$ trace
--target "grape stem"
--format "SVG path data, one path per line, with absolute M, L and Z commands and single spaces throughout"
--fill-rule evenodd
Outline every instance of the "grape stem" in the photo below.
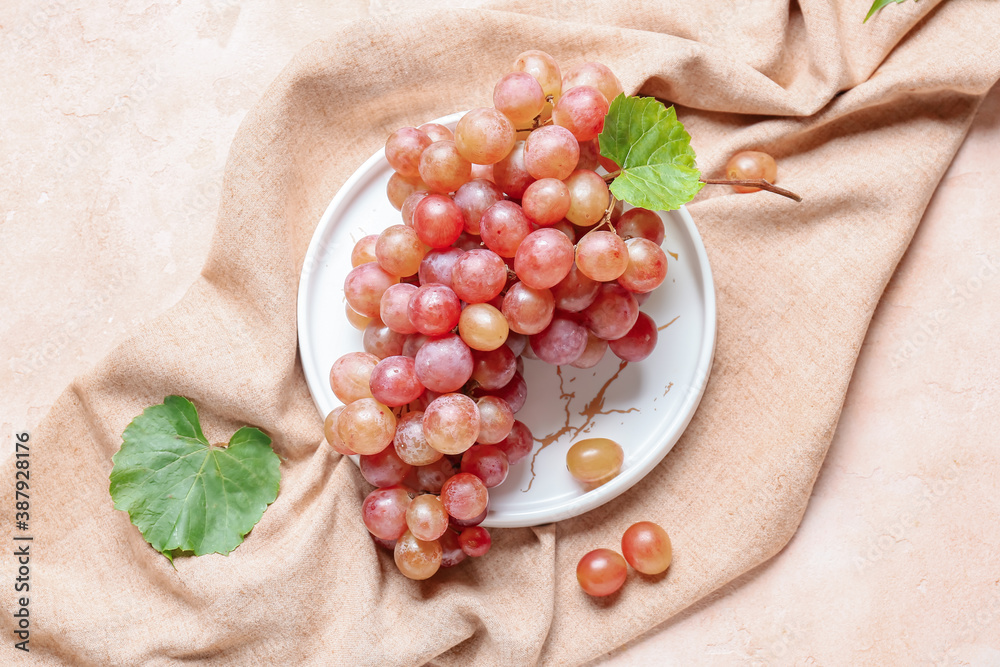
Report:
M 755 187 L 789 198 L 797 202 L 802 202 L 802 197 L 793 192 L 783 188 L 776 186 L 765 179 L 739 179 L 735 180 L 717 179 L 703 179 L 701 181 L 706 184 L 717 185 L 729 185 Z
M 617 177 L 621 174 L 621 169 L 618 169 L 603 176 L 605 182 L 610 183 Z

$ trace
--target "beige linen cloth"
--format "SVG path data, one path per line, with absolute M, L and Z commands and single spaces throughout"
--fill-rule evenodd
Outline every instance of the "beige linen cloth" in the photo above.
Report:
M 890 7 L 863 26 L 869 0 L 620 2 L 535 0 L 503 4 L 502 11 L 415 12 L 342 26 L 298 55 L 249 114 L 231 147 L 214 244 L 201 277 L 178 305 L 128 339 L 94 370 L 72 383 L 33 437 L 33 565 L 30 656 L 12 650 L 12 615 L 2 615 L 4 659 L 80 665 L 180 664 L 465 665 L 577 664 L 597 657 L 657 625 L 777 553 L 795 532 L 827 449 L 871 314 L 982 98 L 1000 74 L 1000 6 L 993 0 L 929 0 Z M 296 291 L 305 249 L 324 209 L 345 179 L 397 128 L 490 102 L 492 86 L 521 50 L 541 48 L 566 65 L 600 59 L 617 71 L 627 90 L 673 101 L 690 130 L 704 175 L 720 177 L 725 158 L 741 148 L 761 148 L 778 157 L 780 183 L 805 197 L 802 205 L 770 194 L 734 195 L 726 187 L 708 187 L 689 208 L 705 240 L 718 288 L 718 348 L 711 381 L 690 428 L 661 465 L 624 496 L 579 518 L 531 529 L 495 530 L 493 551 L 424 582 L 407 581 L 372 543 L 358 515 L 367 487 L 354 465 L 322 444 L 321 422 L 307 390 L 296 354 Z M 243 545 L 230 555 L 177 559 L 176 570 L 150 547 L 108 496 L 108 474 L 124 428 L 132 418 L 170 393 L 195 401 L 210 440 L 223 440 L 244 423 L 266 429 L 283 459 L 281 493 Z M 636 520 L 654 520 L 669 529 L 675 548 L 674 565 L 661 580 L 635 576 L 611 599 L 588 599 L 575 582 L 575 562 L 592 547 L 618 545 L 622 531 Z

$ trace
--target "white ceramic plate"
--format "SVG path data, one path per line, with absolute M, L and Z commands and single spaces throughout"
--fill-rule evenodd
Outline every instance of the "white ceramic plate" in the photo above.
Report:
M 503 527 L 530 526 L 566 519 L 597 507 L 624 492 L 656 466 L 679 439 L 700 402 L 712 364 L 716 332 L 716 310 L 714 285 L 704 246 L 688 211 L 684 209 L 661 214 L 667 233 L 662 247 L 670 253 L 667 279 L 641 307 L 662 327 L 654 353 L 644 361 L 624 366 L 609 350 L 599 366 L 586 370 L 551 366 L 540 361 L 525 360 L 528 402 L 516 416 L 528 426 L 536 438 L 534 454 L 512 467 L 505 483 L 490 490 L 490 510 L 484 525 Z M 300 281 L 297 312 L 300 354 L 308 387 L 322 416 L 340 404 L 329 385 L 329 370 L 338 356 L 362 349 L 361 334 L 349 324 L 344 313 L 343 282 L 351 267 L 350 254 L 356 240 L 402 221 L 384 193 L 392 171 L 381 150 L 365 162 L 343 185 L 320 220 L 306 255 Z M 621 473 L 608 483 L 588 492 L 570 476 L 564 460 L 570 444 L 587 437 L 607 437 L 621 444 L 626 455 Z M 453 128 L 462 114 L 455 114 L 435 121 Z

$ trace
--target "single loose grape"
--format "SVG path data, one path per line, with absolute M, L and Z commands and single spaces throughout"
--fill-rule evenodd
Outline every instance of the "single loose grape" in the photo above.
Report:
M 418 539 L 408 529 L 397 541 L 394 551 L 394 559 L 398 568 L 403 575 L 414 580 L 424 580 L 434 575 L 440 567 L 442 558 L 442 549 L 437 540 L 427 541 Z
M 591 486 L 599 486 L 613 478 L 620 472 L 624 459 L 624 452 L 619 444 L 607 438 L 588 438 L 574 443 L 567 452 L 567 466 L 572 476 L 579 481 Z
M 577 567 L 577 578 L 581 587 L 587 594 L 597 597 L 610 595 L 618 591 L 625 582 L 627 575 L 627 565 L 625 559 L 619 554 L 609 549 L 600 548 L 587 553 L 580 560 Z
M 727 163 L 726 168 L 727 179 L 734 180 L 763 179 L 771 183 L 776 182 L 777 166 L 773 157 L 766 153 L 757 151 L 743 151 L 733 155 Z M 755 192 L 760 189 L 755 187 L 733 185 L 734 190 L 739 193 L 746 193 Z
M 662 573 L 670 566 L 672 559 L 672 547 L 670 539 L 666 531 L 654 522 L 643 521 L 634 524 L 625 531 L 622 538 L 622 553 L 629 564 L 636 570 L 644 574 L 651 575 Z

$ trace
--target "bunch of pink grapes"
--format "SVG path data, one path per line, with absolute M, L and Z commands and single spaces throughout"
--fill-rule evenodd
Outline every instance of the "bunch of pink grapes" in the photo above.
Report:
M 657 213 L 615 203 L 601 172 L 619 168 L 600 156 L 598 141 L 611 100 L 623 91 L 618 78 L 602 63 L 582 63 L 563 73 L 551 55 L 527 50 L 495 85 L 492 106 L 468 111 L 453 130 L 437 123 L 399 129 L 388 138 L 384 154 L 394 170 L 386 192 L 403 221 L 357 241 L 345 285 L 347 318 L 363 333 L 363 351 L 349 353 L 336 360 L 329 376 L 334 393 L 344 404 L 326 417 L 326 440 L 340 454 L 359 454 L 361 473 L 375 488 L 364 501 L 361 517 L 377 544 L 392 550 L 400 572 L 413 579 L 424 579 L 471 556 L 481 556 L 490 549 L 490 533 L 480 525 L 487 515 L 490 489 L 505 481 L 509 468 L 532 452 L 533 440 L 529 427 L 514 418 L 526 401 L 523 357 L 584 369 L 597 365 L 608 351 L 631 363 L 650 355 L 657 341 L 657 324 L 639 309 L 646 296 L 665 280 L 664 226 Z

